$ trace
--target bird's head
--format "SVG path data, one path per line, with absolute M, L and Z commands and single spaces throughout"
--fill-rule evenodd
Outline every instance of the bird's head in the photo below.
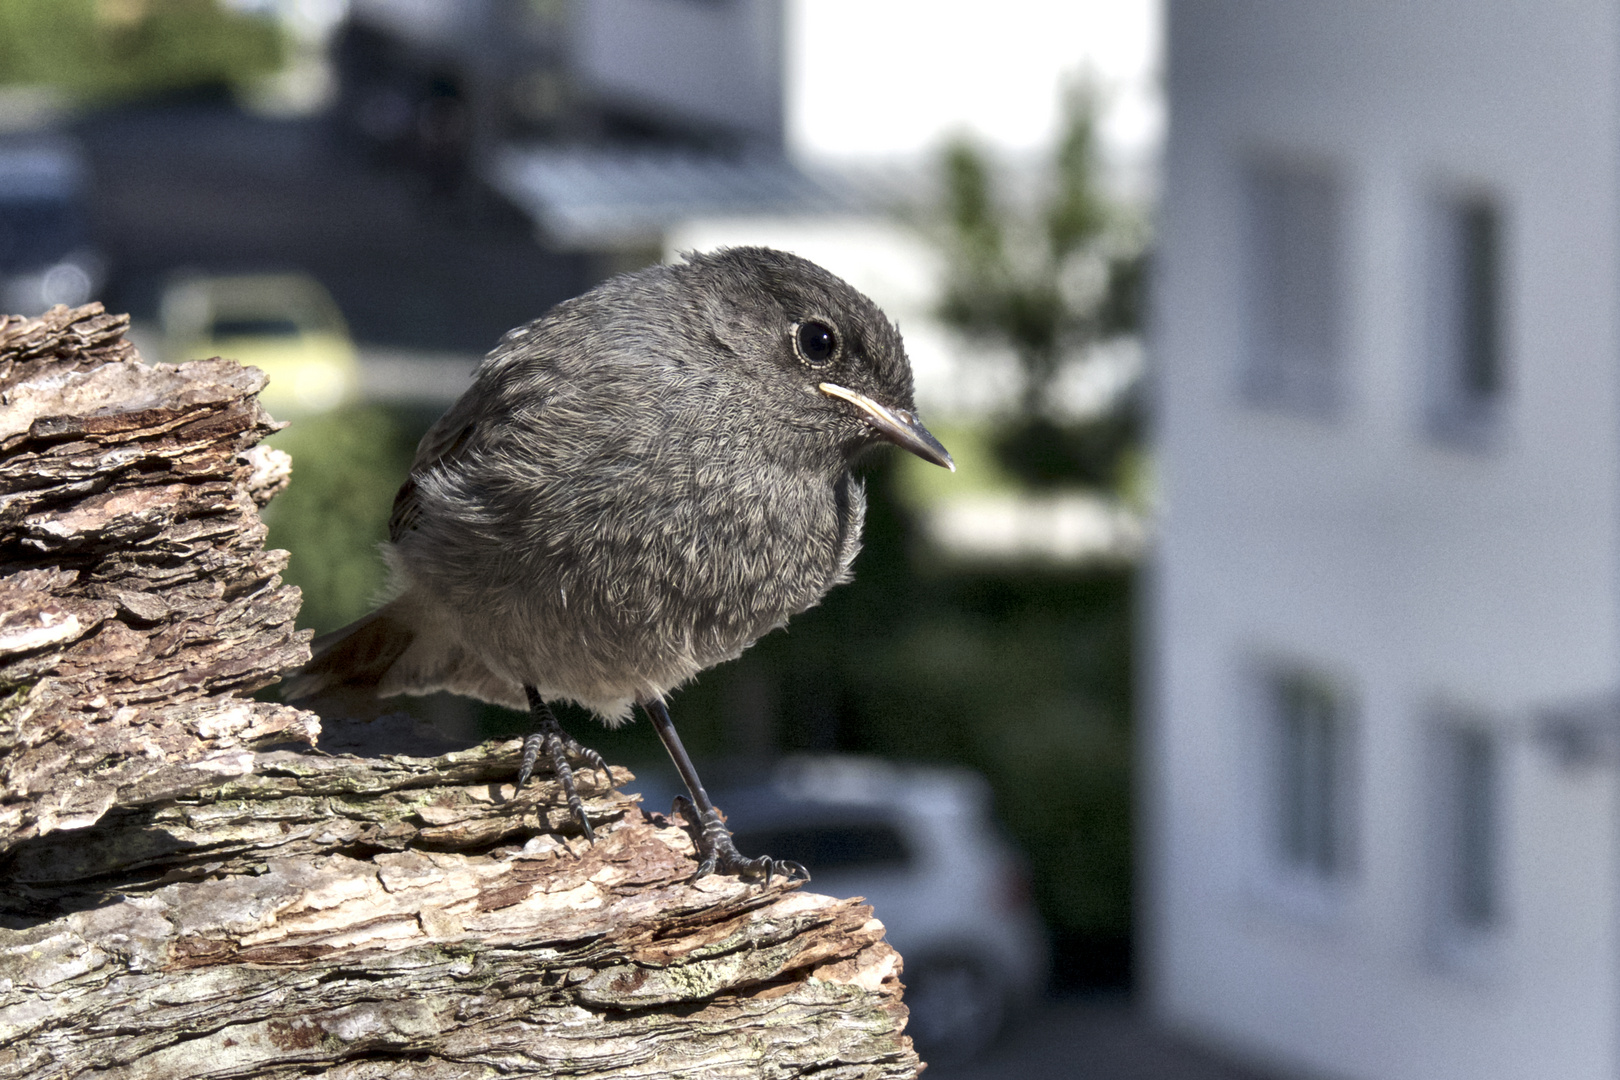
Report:
M 927 461 L 955 471 L 951 455 L 916 417 L 910 364 L 898 329 L 871 300 L 812 261 L 768 248 L 746 247 L 688 256 L 686 265 L 676 271 L 696 293 L 706 326 L 777 408 L 782 422 L 836 448 L 848 459 L 880 441 L 895 444 Z

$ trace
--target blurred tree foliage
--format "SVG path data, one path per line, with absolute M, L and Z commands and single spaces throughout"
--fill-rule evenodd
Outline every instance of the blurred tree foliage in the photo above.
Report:
M 990 777 L 1002 819 L 1031 859 L 1038 902 L 1054 934 L 1059 983 L 1117 982 L 1129 978 L 1132 885 L 1132 709 L 1134 568 L 1120 565 L 937 567 L 917 558 L 911 520 L 893 511 L 876 515 L 855 585 L 830 598 L 824 610 L 863 629 L 840 625 L 847 663 L 833 683 L 854 688 L 849 747 L 967 763 Z M 965 139 L 949 144 L 939 161 L 944 197 L 938 233 L 948 269 L 941 318 L 969 337 L 1012 353 L 1021 379 L 1012 413 L 997 418 L 988 442 L 998 464 L 1014 483 L 1032 489 L 1087 488 L 1130 497 L 1143 461 L 1143 403 L 1134 387 L 1094 414 L 1076 415 L 1057 400 L 1057 385 L 1071 366 L 1098 363 L 1097 345 L 1140 331 L 1147 254 L 1145 222 L 1111 203 L 1101 187 L 1095 132 L 1097 95 L 1081 82 L 1065 91 L 1060 139 L 1045 169 L 1014 187 L 980 147 Z
M 268 547 L 288 549 L 292 557 L 285 578 L 304 592 L 300 625 L 324 634 L 366 613 L 387 583 L 378 545 L 387 539 L 387 523 L 395 493 L 404 478 L 425 423 L 412 415 L 372 406 L 349 406 L 327 413 L 302 416 L 269 441 L 293 458 L 292 484 L 272 501 L 263 515 L 269 528 Z
M 1012 200 L 1001 189 L 987 154 L 967 138 L 952 142 L 942 155 L 944 243 L 949 269 L 939 314 L 965 335 L 1011 349 L 1020 366 L 1019 409 L 1003 425 L 995 447 L 1004 467 L 1028 484 L 1043 487 L 1064 484 L 1118 488 L 1127 456 L 1141 440 L 1140 398 L 1132 394 L 1097 416 L 1066 418 L 1054 400 L 1054 386 L 1066 365 L 1095 362 L 1089 352 L 1102 341 L 1139 330 L 1146 252 L 1141 225 L 1108 201 L 1099 184 L 1095 130 L 1096 98 L 1086 84 L 1076 83 L 1065 92 L 1062 131 L 1055 153 L 1032 198 Z
M 281 68 L 286 46 L 279 25 L 271 19 L 236 12 L 214 0 L 0 0 L 0 84 L 52 86 L 80 100 L 106 100 L 194 89 L 235 86 Z

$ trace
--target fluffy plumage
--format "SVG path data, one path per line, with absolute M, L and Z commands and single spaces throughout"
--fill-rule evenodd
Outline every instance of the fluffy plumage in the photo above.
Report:
M 866 496 L 849 465 L 879 440 L 902 441 L 872 417 L 911 438 L 912 376 L 899 331 L 870 300 L 814 263 L 769 249 L 739 247 L 617 277 L 508 334 L 480 365 L 473 387 L 426 434 L 395 505 L 388 549 L 393 599 L 369 616 L 316 642 L 314 659 L 290 680 L 289 695 L 430 693 L 441 689 L 523 709 L 526 683 L 547 699 L 570 699 L 617 724 L 635 702 L 661 698 L 694 674 L 729 659 L 849 578 L 860 541 Z M 801 326 L 820 323 L 833 330 L 837 349 L 819 362 L 795 342 Z M 949 464 L 948 456 L 917 423 L 914 430 Z

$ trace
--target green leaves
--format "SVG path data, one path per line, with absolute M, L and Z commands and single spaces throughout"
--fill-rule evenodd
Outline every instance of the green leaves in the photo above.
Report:
M 943 241 L 949 268 L 939 315 L 949 324 L 968 335 L 1011 348 L 1021 367 L 1020 409 L 1024 419 L 1054 414 L 1053 387 L 1066 364 L 1086 362 L 1090 347 L 1111 336 L 1136 332 L 1140 324 L 1144 259 L 1142 239 L 1129 216 L 1110 202 L 1101 189 L 1095 136 L 1096 94 L 1081 82 L 1065 92 L 1063 131 L 1048 163 L 1022 198 L 1006 193 L 985 151 L 966 138 L 953 142 L 941 154 Z
M 291 485 L 268 505 L 263 516 L 269 528 L 268 547 L 289 549 L 292 558 L 284 578 L 304 591 L 300 624 L 323 634 L 367 613 L 386 584 L 386 572 L 378 549 L 387 536 L 387 523 L 394 494 L 410 466 L 414 433 L 399 415 L 376 406 L 352 406 L 302 417 L 270 441 L 293 456 Z
M 214 0 L 0 0 L 0 84 L 53 86 L 78 99 L 103 100 L 202 87 L 236 85 L 277 70 L 284 61 L 284 41 L 279 27 L 272 20 L 233 12 Z

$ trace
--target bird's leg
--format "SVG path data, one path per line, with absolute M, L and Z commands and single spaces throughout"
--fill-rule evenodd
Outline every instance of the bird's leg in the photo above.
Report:
M 673 810 L 700 828 L 698 843 L 700 862 L 693 881 L 713 872 L 730 873 L 745 878 L 763 877 L 767 886 L 775 873 L 805 881 L 811 879 L 808 871 L 797 862 L 777 860 L 765 855 L 750 860 L 739 853 L 729 831 L 708 796 L 670 718 L 667 708 L 660 698 L 650 698 L 641 702 L 691 796 L 676 796 Z
M 542 748 L 546 752 L 553 770 L 563 789 L 570 809 L 588 840 L 594 840 L 594 831 L 585 813 L 583 803 L 577 792 L 573 772 L 568 760 L 570 751 L 593 768 L 609 773 L 606 764 L 598 753 L 580 744 L 565 732 L 553 713 L 534 687 L 525 685 L 531 718 L 538 730 L 525 737 L 518 783 L 520 788 L 528 781 Z

